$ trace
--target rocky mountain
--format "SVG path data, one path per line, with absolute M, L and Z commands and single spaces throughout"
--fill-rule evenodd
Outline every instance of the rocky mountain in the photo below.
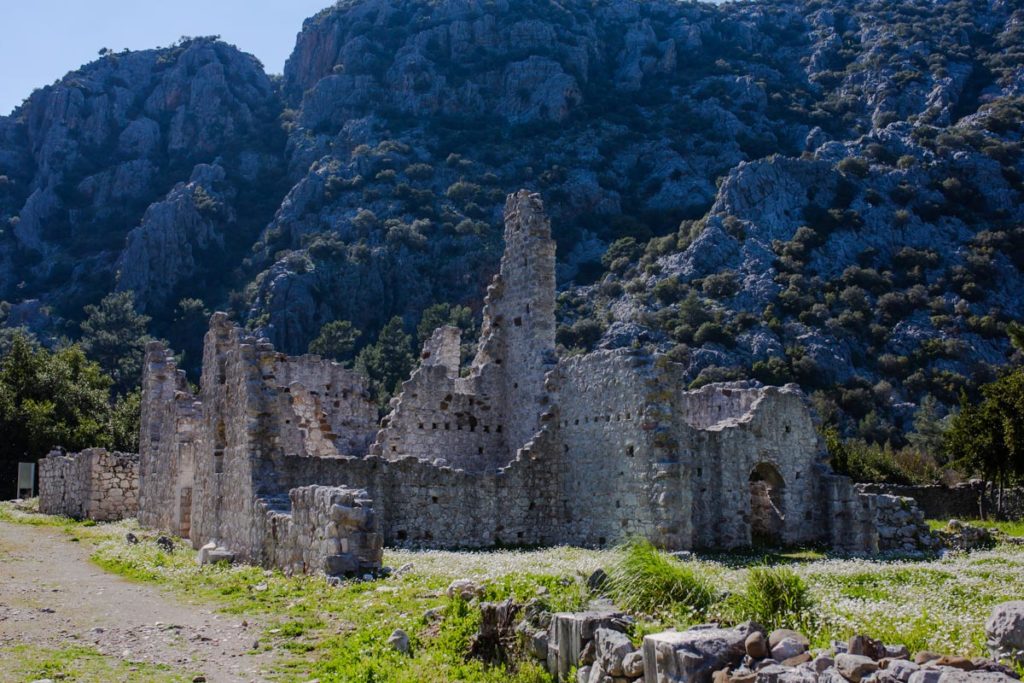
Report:
M 269 78 L 255 59 L 215 39 L 191 39 L 167 49 L 107 55 L 35 93 L 10 117 L 0 119 L 0 217 L 9 227 L 0 239 L 0 297 L 8 302 L 8 324 L 29 323 L 48 333 L 72 331 L 83 306 L 115 288 L 131 289 L 161 334 L 171 335 L 170 310 L 185 296 L 224 307 L 287 351 L 302 351 L 326 321 L 351 319 L 367 342 L 392 315 L 402 315 L 411 330 L 425 307 L 440 301 L 478 306 L 500 253 L 500 210 L 506 193 L 525 186 L 543 193 L 559 242 L 561 343 L 569 350 L 646 344 L 688 364 L 694 383 L 752 375 L 767 382 L 795 379 L 814 392 L 825 417 L 872 438 L 886 439 L 905 427 L 926 394 L 949 405 L 1009 359 L 1004 325 L 1024 316 L 1019 296 L 1024 249 L 1021 140 L 1024 105 L 1024 4 L 1017 0 L 793 0 L 728 3 L 610 0 L 344 0 L 305 21 L 282 78 Z

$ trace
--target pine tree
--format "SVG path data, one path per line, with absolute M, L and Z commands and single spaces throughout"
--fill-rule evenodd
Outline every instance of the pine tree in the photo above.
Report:
M 353 354 L 359 335 L 350 321 L 344 320 L 337 320 L 326 323 L 322 326 L 318 336 L 309 343 L 308 352 L 334 360 L 348 366 L 353 358 Z
M 98 363 L 105 373 L 113 379 L 116 390 L 123 393 L 137 387 L 140 382 L 145 346 L 150 339 L 146 331 L 150 318 L 137 312 L 134 307 L 134 296 L 131 291 L 112 293 L 103 298 L 99 305 L 89 305 L 84 308 L 87 318 L 81 323 L 82 337 L 81 344 L 87 355 Z
M 356 368 L 365 374 L 371 381 L 377 393 L 380 405 L 384 408 L 401 383 L 409 377 L 414 365 L 411 349 L 411 337 L 404 332 L 402 320 L 399 316 L 395 316 L 383 327 L 376 342 L 362 350 L 356 360 Z

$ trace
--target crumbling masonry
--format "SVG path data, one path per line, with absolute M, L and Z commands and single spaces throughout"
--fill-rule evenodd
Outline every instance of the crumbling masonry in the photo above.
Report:
M 459 368 L 459 331 L 441 327 L 425 345 L 420 363 L 379 425 L 375 407 L 358 374 L 315 356 L 287 357 L 215 314 L 206 338 L 199 394 L 193 395 L 169 352 L 157 343 L 148 347 L 144 385 L 139 518 L 145 524 L 191 538 L 196 548 L 213 540 L 243 559 L 296 572 L 357 573 L 379 567 L 382 545 L 452 548 L 518 544 L 606 545 L 637 533 L 668 549 L 741 547 L 760 540 L 787 544 L 825 542 L 840 550 L 867 552 L 915 547 L 926 538 L 920 513 L 907 500 L 861 493 L 830 470 L 805 398 L 798 388 L 732 382 L 684 391 L 683 369 L 662 356 L 629 350 L 605 351 L 559 360 L 555 352 L 555 247 L 539 196 L 523 190 L 509 197 L 505 211 L 505 250 L 498 275 L 488 289 L 477 355 L 467 370 Z

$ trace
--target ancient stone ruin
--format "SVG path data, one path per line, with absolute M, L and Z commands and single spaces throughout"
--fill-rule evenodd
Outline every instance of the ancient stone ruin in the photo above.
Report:
M 458 329 L 441 327 L 424 346 L 421 361 L 382 422 L 359 374 L 315 356 L 287 357 L 215 313 L 206 337 L 199 394 L 193 394 L 170 352 L 155 342 L 147 349 L 142 415 L 139 521 L 192 540 L 196 548 L 213 541 L 242 559 L 295 572 L 360 573 L 379 567 L 382 545 L 451 548 L 522 544 L 603 546 L 638 534 L 667 549 L 737 548 L 759 541 L 781 544 L 823 542 L 843 551 L 907 550 L 928 542 L 922 516 L 909 499 L 864 493 L 831 471 L 805 397 L 796 386 L 765 387 L 751 381 L 712 385 L 687 392 L 682 368 L 662 356 L 637 350 L 602 351 L 560 360 L 555 351 L 555 246 L 539 195 L 521 191 L 509 197 L 505 209 L 505 253 L 484 302 L 482 335 L 471 366 L 460 369 Z
M 138 509 L 139 455 L 111 452 L 101 448 L 91 448 L 75 454 L 66 454 L 60 450 L 51 451 L 39 464 L 39 510 L 44 513 L 100 521 L 113 521 L 136 516 Z

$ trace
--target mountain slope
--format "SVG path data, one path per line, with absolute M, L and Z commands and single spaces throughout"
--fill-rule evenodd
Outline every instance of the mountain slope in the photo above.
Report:
M 72 323 L 83 305 L 115 287 L 135 290 L 139 306 L 169 326 L 169 310 L 184 296 L 226 307 L 285 351 L 303 351 L 325 322 L 344 317 L 364 331 L 363 344 L 395 313 L 412 328 L 424 308 L 438 301 L 477 307 L 500 254 L 500 210 L 505 194 L 523 186 L 543 192 L 559 245 L 561 341 L 568 349 L 649 344 L 688 364 L 692 381 L 752 375 L 767 381 L 797 380 L 813 391 L 826 417 L 878 439 L 893 435 L 928 393 L 948 404 L 1009 358 L 1004 323 L 1020 317 L 1022 164 L 1020 146 L 1024 84 L 1024 7 L 1019 1 L 827 0 L 711 4 L 617 0 L 438 0 L 345 0 L 305 21 L 281 80 L 268 79 L 254 59 L 216 41 L 201 38 L 169 49 L 110 55 L 37 92 L 0 129 L 0 213 L 11 225 L 0 244 L 0 297 L 15 303 L 8 322 L 31 321 L 60 330 L 60 320 L 38 321 L 37 297 Z

